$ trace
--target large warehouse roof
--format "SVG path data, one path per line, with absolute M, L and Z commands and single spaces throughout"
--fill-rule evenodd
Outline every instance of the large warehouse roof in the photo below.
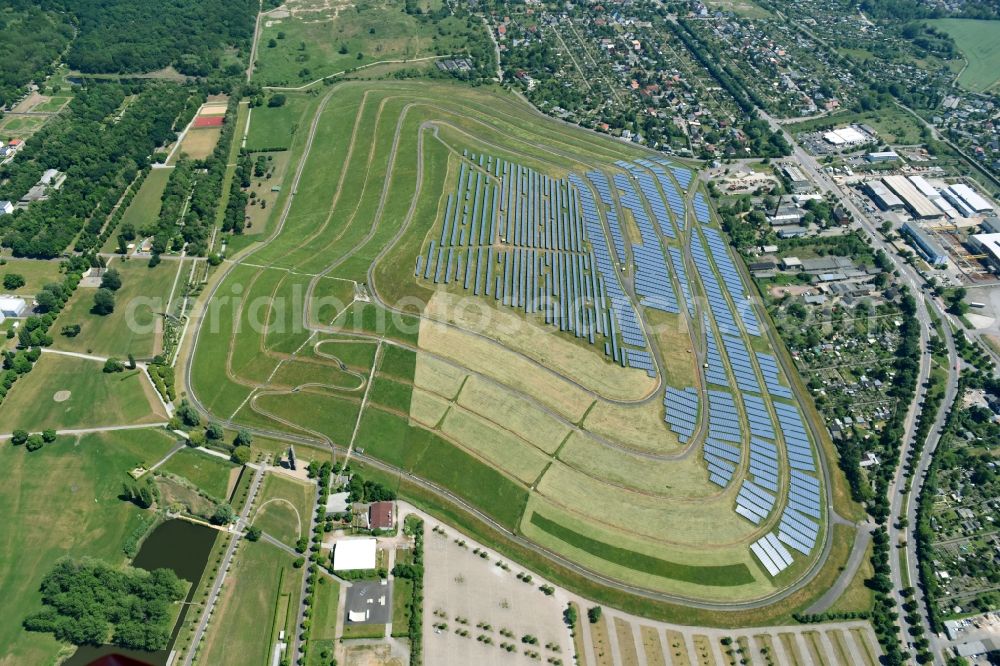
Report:
M 964 184 L 961 183 L 950 186 L 952 192 L 963 200 L 968 206 L 972 210 L 980 213 L 993 211 L 993 207 L 981 196 L 971 188 Z
M 868 137 L 853 127 L 843 127 L 845 128 L 836 129 L 828 132 L 823 135 L 826 141 L 834 145 L 857 144 L 868 141 Z
M 978 246 L 991 255 L 991 259 L 995 262 L 1000 262 L 1000 233 L 992 233 L 988 234 L 978 234 L 972 236 L 974 244 Z
M 885 185 L 900 198 L 914 216 L 920 218 L 940 216 L 940 210 L 925 196 L 904 176 L 886 176 L 882 180 Z
M 376 539 L 372 537 L 363 537 L 361 538 L 346 538 L 340 539 L 335 543 L 333 566 L 334 571 L 359 570 L 368 570 L 376 568 Z

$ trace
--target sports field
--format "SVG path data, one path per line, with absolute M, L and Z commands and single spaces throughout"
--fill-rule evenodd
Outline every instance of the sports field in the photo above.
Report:
M 127 472 L 138 466 L 151 466 L 173 446 L 173 439 L 151 431 L 120 431 L 61 438 L 33 453 L 6 443 L 0 447 L 0 465 L 3 469 L 5 481 L 0 487 L 0 503 L 4 508 L 4 519 L 0 525 L 0 546 L 5 554 L 5 565 L 0 568 L 0 612 L 5 620 L 0 623 L 0 664 L 7 665 L 54 663 L 63 646 L 46 633 L 29 633 L 22 629 L 20 619 L 41 608 L 39 585 L 42 578 L 59 558 L 69 555 L 76 557 L 93 556 L 117 564 L 125 561 L 123 546 L 146 514 L 134 505 L 119 499 L 123 482 L 129 479 Z
M 165 422 L 167 417 L 147 377 L 139 369 L 117 373 L 104 373 L 102 362 L 57 354 L 43 353 L 31 372 L 17 381 L 0 407 L 0 432 L 10 432 L 16 429 L 38 431 L 49 428 L 64 429 Z
M 957 81 L 965 88 L 975 92 L 985 92 L 995 88 L 1000 79 L 1000 21 L 992 20 L 958 19 L 936 19 L 927 22 L 932 26 L 949 34 L 954 40 L 969 64 L 961 73 Z
M 784 452 L 774 463 L 776 497 L 765 518 L 754 524 L 734 511 L 742 480 L 750 477 L 748 427 L 733 440 L 732 480 L 723 481 L 705 465 L 708 404 L 700 405 L 690 440 L 665 421 L 664 386 L 698 389 L 710 383 L 735 397 L 738 350 L 768 351 L 767 338 L 752 335 L 745 312 L 723 334 L 708 328 L 716 346 L 725 338 L 724 363 L 709 382 L 705 377 L 703 316 L 692 304 L 668 314 L 645 305 L 637 310 L 652 359 L 650 372 L 612 361 L 610 348 L 548 325 L 543 318 L 464 290 L 460 279 L 447 284 L 425 279 L 413 261 L 444 235 L 441 223 L 455 184 L 466 172 L 494 177 L 478 154 L 519 165 L 540 182 L 599 170 L 616 177 L 617 188 L 632 180 L 618 163 L 650 157 L 640 149 L 545 120 L 516 98 L 491 89 L 408 81 L 335 83 L 317 96 L 290 92 L 286 118 L 298 117 L 299 129 L 290 135 L 281 224 L 225 271 L 214 290 L 188 364 L 190 391 L 213 414 L 255 427 L 292 433 L 375 457 L 442 488 L 496 522 L 604 575 L 680 596 L 716 600 L 756 599 L 772 594 L 805 573 L 826 536 L 826 519 L 816 518 L 814 541 L 775 579 L 753 555 L 749 546 L 774 531 L 785 507 L 789 474 Z M 655 240 L 680 257 L 702 238 L 721 238 L 683 166 L 649 187 L 675 190 L 702 219 L 698 234 L 691 233 L 692 215 L 675 235 Z M 728 281 L 719 298 L 744 303 L 723 246 L 714 246 L 701 274 L 686 263 L 688 280 Z M 748 357 L 739 382 L 755 381 L 787 391 L 787 382 Z M 321 296 L 335 294 L 363 299 L 344 309 L 331 306 Z M 766 394 L 756 400 L 773 423 L 776 409 Z M 810 481 L 821 497 L 827 484 L 815 466 Z M 605 282 L 634 278 L 631 266 L 622 275 L 604 274 Z M 633 216 L 634 244 L 647 233 Z M 818 466 L 813 434 L 804 445 Z M 748 410 L 739 399 L 732 409 L 744 419 Z M 267 127 L 284 113 L 260 116 Z M 491 246 L 504 248 L 508 241 L 496 236 Z

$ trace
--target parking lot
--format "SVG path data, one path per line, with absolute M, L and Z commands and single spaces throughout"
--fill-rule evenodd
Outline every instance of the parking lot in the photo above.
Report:
M 378 580 L 366 581 L 354 581 L 346 591 L 346 613 L 348 618 L 354 613 L 364 614 L 366 619 L 357 621 L 350 621 L 349 624 L 386 624 L 391 621 L 392 609 L 392 586 L 388 581 Z

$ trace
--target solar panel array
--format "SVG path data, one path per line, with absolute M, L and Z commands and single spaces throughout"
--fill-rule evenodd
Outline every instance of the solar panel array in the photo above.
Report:
M 792 556 L 784 546 L 772 533 L 769 533 L 750 546 L 751 550 L 772 577 L 777 575 L 781 571 L 791 565 L 792 561 Z
M 793 396 L 790 388 L 780 383 L 780 374 L 775 357 L 769 353 L 757 352 L 756 356 L 768 393 L 773 396 L 792 400 Z
M 709 313 L 715 321 L 720 331 L 739 336 L 740 332 L 735 322 L 732 312 L 719 284 L 704 246 L 701 241 L 701 234 L 696 228 L 691 235 L 689 248 L 691 257 L 705 292 Z
M 729 381 L 714 335 L 711 330 L 706 316 L 705 326 L 706 334 L 706 366 L 705 373 L 706 381 L 710 384 L 716 384 L 722 386 L 729 386 Z
M 696 192 L 693 201 L 693 205 L 696 219 L 700 223 L 705 224 L 709 223 L 710 219 L 709 207 L 702 192 Z
M 725 241 L 718 230 L 705 227 L 703 231 L 709 251 L 744 326 L 750 335 L 760 336 L 760 327 L 757 317 L 750 303 L 745 285 L 731 258 Z
M 640 242 L 632 244 L 632 251 L 635 268 L 634 284 L 637 295 L 642 297 L 641 303 L 645 306 L 671 313 L 679 313 L 679 306 L 670 280 L 669 273 L 659 240 L 644 206 L 642 197 L 637 193 L 628 177 L 618 172 L 614 177 L 615 185 L 619 192 L 619 200 L 623 208 L 631 212 L 640 233 Z
M 787 503 L 779 524 L 778 538 L 788 546 L 807 556 L 815 545 L 819 530 L 820 508 L 820 487 L 816 477 L 807 472 L 816 472 L 814 455 L 798 408 L 787 403 L 773 402 L 784 440 L 786 456 L 791 469 Z
M 775 496 L 749 480 L 744 480 L 736 499 L 736 512 L 756 525 L 765 520 L 774 507 Z
M 678 226 L 682 230 L 686 229 L 686 210 L 683 193 L 678 189 L 676 184 L 660 166 L 654 163 L 643 160 L 635 160 L 639 163 L 647 167 L 653 172 L 663 191 L 670 209 L 673 213 Z
M 723 487 L 728 485 L 740 463 L 741 457 L 742 427 L 733 397 L 730 393 L 716 390 L 708 390 L 709 423 L 708 434 L 703 446 L 703 455 L 709 469 L 709 481 Z
M 742 338 L 724 334 L 721 337 L 737 385 L 742 390 L 760 394 L 760 388 L 750 354 Z
M 677 434 L 679 442 L 683 444 L 687 443 L 696 428 L 697 420 L 699 399 L 697 390 L 692 388 L 678 389 L 669 386 L 664 394 L 665 419 L 672 431 Z
M 645 160 L 637 160 L 635 165 L 621 162 L 617 163 L 629 171 L 639 184 L 639 189 L 649 204 L 652 215 L 663 235 L 672 239 L 676 239 L 676 234 L 667 211 L 667 205 L 662 194 L 657 186 L 656 181 L 647 169 L 660 173 L 664 173 L 658 166 Z M 636 164 L 644 165 L 648 169 L 639 168 Z M 664 188 L 665 192 L 677 191 Z
M 676 247 L 669 247 L 668 249 L 671 263 L 676 277 L 681 288 L 689 315 L 694 315 L 695 310 L 690 287 L 688 281 L 682 253 L 681 249 Z

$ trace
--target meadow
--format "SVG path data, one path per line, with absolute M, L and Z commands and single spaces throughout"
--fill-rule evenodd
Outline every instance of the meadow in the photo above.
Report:
M 25 279 L 25 283 L 22 287 L 12 290 L 3 289 L 3 293 L 7 293 L 20 296 L 26 299 L 33 299 L 35 295 L 46 284 L 54 282 L 61 282 L 62 276 L 60 272 L 60 262 L 56 260 L 43 260 L 12 258 L 6 258 L 0 268 L 0 279 L 8 274 L 15 274 L 20 275 Z
M 22 629 L 20 619 L 41 608 L 39 586 L 42 578 L 59 558 L 71 555 L 75 557 L 92 556 L 116 564 L 125 562 L 124 546 L 129 537 L 150 517 L 134 505 L 119 499 L 123 482 L 129 479 L 127 473 L 136 466 L 151 466 L 173 446 L 173 439 L 152 431 L 121 431 L 60 438 L 33 453 L 6 443 L 0 447 L 0 465 L 4 470 L 5 483 L 0 488 L 0 503 L 4 507 L 4 519 L 0 525 L 0 547 L 5 554 L 5 566 L 0 567 L 0 611 L 4 619 L 0 624 L 0 665 L 53 663 L 65 648 L 48 634 L 28 633 Z
M 55 354 L 43 354 L 32 371 L 17 382 L 0 407 L 0 432 L 10 432 L 18 428 L 37 432 L 48 428 L 65 429 L 162 422 L 168 419 L 150 383 L 139 369 L 120 373 L 104 373 L 102 362 Z
M 314 487 L 279 473 L 270 473 L 265 478 L 253 518 L 252 524 L 268 534 L 293 548 L 298 539 L 306 534 L 314 495 Z
M 643 150 L 546 120 L 516 99 L 498 91 L 412 81 L 341 82 L 301 101 L 303 110 L 260 115 L 264 127 L 298 116 L 299 130 L 290 134 L 285 184 L 273 210 L 282 210 L 281 232 L 249 248 L 223 276 L 216 292 L 219 325 L 202 329 L 192 353 L 190 389 L 213 414 L 266 430 L 296 433 L 374 457 L 439 486 L 504 526 L 603 574 L 655 589 L 696 598 L 761 598 L 793 580 L 771 581 L 747 548 L 775 523 L 755 527 L 732 512 L 737 483 L 724 490 L 710 483 L 699 451 L 683 450 L 663 422 L 662 384 L 642 371 L 616 368 L 595 348 L 530 322 L 524 335 L 510 335 L 508 323 L 525 321 L 510 310 L 497 310 L 491 324 L 450 308 L 461 288 L 433 286 L 414 277 L 413 260 L 436 234 L 445 198 L 466 149 L 505 158 L 554 176 L 600 168 L 613 171 L 617 160 L 643 157 Z M 652 321 L 671 385 L 698 386 L 700 369 L 680 318 Z M 314 316 L 322 294 L 351 293 L 354 285 L 371 300 L 357 302 L 335 316 Z M 811 558 L 799 558 L 792 578 L 807 569 Z M 287 199 L 293 173 L 301 170 L 293 199 Z M 627 558 L 596 544 L 612 545 L 635 555 Z M 251 113 L 251 136 L 259 113 Z
M 135 230 L 150 229 L 154 227 L 158 220 L 162 203 L 161 198 L 173 169 L 165 168 L 150 170 L 129 206 L 122 217 L 120 225 L 130 224 Z M 105 247 L 105 251 L 114 251 L 118 248 L 116 235 L 112 234 Z
M 927 22 L 951 36 L 969 64 L 961 73 L 958 79 L 959 84 L 972 92 L 986 92 L 995 88 L 1000 79 L 1000 21 L 992 20 L 958 19 L 936 19 Z
M 189 261 L 162 261 L 157 267 L 149 268 L 146 261 L 134 260 L 114 260 L 108 265 L 119 272 L 123 284 L 115 294 L 115 310 L 106 316 L 92 313 L 95 288 L 78 288 L 53 325 L 54 349 L 125 359 L 130 352 L 138 359 L 150 359 L 162 350 L 162 313 L 168 311 L 168 301 L 174 282 L 178 281 L 177 294 L 180 294 L 190 268 Z M 60 333 L 64 326 L 80 325 L 81 329 L 78 335 L 71 337 Z
M 233 472 L 238 469 L 236 465 L 222 458 L 195 450 L 186 448 L 179 451 L 158 469 L 184 478 L 220 502 L 224 502 L 228 500 L 231 483 L 235 481 L 235 476 Z

